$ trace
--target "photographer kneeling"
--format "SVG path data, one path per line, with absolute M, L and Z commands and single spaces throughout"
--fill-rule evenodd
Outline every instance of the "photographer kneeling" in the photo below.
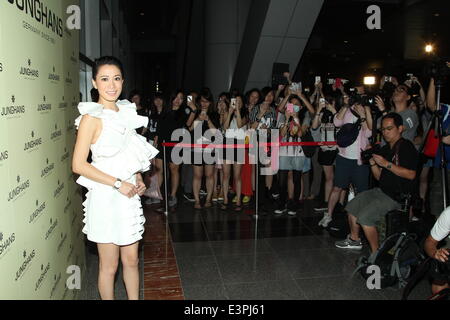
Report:
M 336 247 L 350 249 L 362 249 L 362 244 L 359 237 L 360 225 L 362 226 L 365 235 L 368 240 L 372 253 L 379 249 L 377 225 L 380 221 L 390 211 L 402 208 L 400 203 L 402 194 L 412 193 L 414 186 L 413 181 L 416 176 L 416 170 L 419 158 L 415 147 L 410 141 L 402 138 L 402 133 L 404 129 L 402 117 L 396 113 L 391 113 L 382 117 L 382 125 L 381 129 L 385 140 L 388 143 L 383 147 L 370 160 L 371 170 L 375 179 L 379 181 L 379 188 L 372 189 L 357 195 L 346 207 L 351 233 L 345 240 L 336 242 Z

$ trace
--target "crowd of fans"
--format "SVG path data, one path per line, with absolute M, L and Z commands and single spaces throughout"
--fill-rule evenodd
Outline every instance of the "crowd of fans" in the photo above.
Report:
M 350 87 L 338 78 L 323 84 L 318 78 L 312 90 L 292 81 L 289 74 L 284 74 L 288 84 L 249 90 L 245 95 L 237 91 L 223 92 L 215 99 L 208 88 L 186 93 L 177 91 L 167 100 L 162 94 L 155 94 L 148 109 L 141 107 L 141 95 L 137 92 L 131 93 L 130 100 L 136 103 L 139 114 L 150 117 L 148 126 L 140 131 L 160 152 L 153 164 L 153 170 L 147 174 L 146 182 L 150 187 L 145 204 L 161 204 L 161 188 L 163 181 L 163 142 L 180 142 L 179 135 L 172 135 L 176 130 L 185 129 L 194 144 L 207 144 L 212 141 L 207 131 L 219 131 L 224 138 L 223 149 L 195 148 L 183 150 L 184 163 L 174 160 L 173 147 L 166 148 L 168 168 L 168 202 L 170 207 L 175 207 L 182 197 L 193 203 L 195 209 L 209 208 L 216 204 L 223 212 L 241 211 L 244 206 L 255 205 L 257 180 L 259 214 L 279 216 L 286 214 L 294 216 L 299 213 L 305 200 L 317 199 L 314 211 L 324 214 L 318 225 L 325 228 L 333 221 L 333 213 L 338 205 L 346 207 L 350 232 L 345 240 L 336 242 L 336 247 L 346 249 L 362 249 L 360 234 L 361 228 L 373 253 L 379 246 L 377 227 L 388 211 L 399 209 L 406 194 L 417 200 L 410 211 L 410 220 L 419 219 L 427 210 L 438 217 L 443 208 L 434 209 L 428 198 L 431 168 L 440 166 L 440 153 L 435 159 L 424 156 L 421 151 L 427 140 L 428 129 L 436 108 L 434 80 L 431 79 L 427 94 L 418 78 L 408 74 L 404 79 L 386 75 L 382 77 L 379 87 L 369 89 L 360 83 Z M 277 130 L 279 142 L 331 142 L 313 147 L 294 145 L 280 147 L 276 153 L 278 165 L 274 167 L 273 147 L 263 149 L 272 162 L 260 162 L 259 171 L 247 147 L 254 132 L 270 138 L 271 130 Z M 446 249 L 437 249 L 437 243 L 450 233 L 448 214 L 440 222 L 446 226 L 433 232 L 427 241 L 426 253 L 443 263 L 447 261 L 449 253 Z M 356 134 L 348 145 L 339 144 L 337 134 L 347 124 L 359 124 Z M 447 286 L 446 281 L 435 284 L 435 291 Z M 366 150 L 374 150 L 367 159 L 361 153 Z M 197 130 L 201 130 L 201 138 L 193 133 Z M 433 180 L 441 180 L 438 175 Z
M 336 132 L 345 124 L 354 122 L 359 118 L 363 121 L 357 140 L 350 146 L 343 148 L 329 144 L 315 147 L 312 152 L 301 146 L 280 147 L 279 152 L 279 167 L 270 174 L 261 175 L 255 171 L 255 165 L 250 163 L 248 149 L 228 147 L 219 151 L 211 149 L 192 149 L 189 163 L 178 163 L 172 159 L 173 146 L 166 149 L 169 175 L 169 207 L 177 206 L 181 192 L 186 199 L 193 202 L 196 209 L 207 208 L 217 202 L 222 210 L 229 210 L 234 203 L 233 210 L 240 211 L 244 205 L 250 204 L 255 196 L 256 179 L 260 179 L 259 197 L 261 213 L 265 214 L 264 200 L 270 200 L 277 204 L 272 214 L 279 215 L 285 214 L 294 215 L 300 210 L 301 201 L 308 199 L 318 199 L 321 192 L 323 175 L 325 180 L 323 205 L 315 209 L 325 214 L 319 224 L 325 228 L 332 219 L 332 214 L 338 201 L 344 205 L 349 187 L 355 195 L 369 189 L 370 165 L 361 160 L 361 152 L 375 142 L 385 143 L 377 131 L 381 126 L 381 117 L 391 111 L 400 115 L 403 120 L 403 138 L 410 140 L 418 149 L 432 113 L 426 106 L 425 92 L 418 78 L 411 76 L 401 83 L 395 77 L 383 76 L 377 96 L 368 103 L 360 99 L 368 93 L 363 85 L 357 85 L 351 88 L 339 80 L 330 85 L 317 81 L 313 90 L 304 89 L 301 85 L 292 82 L 286 73 L 288 84 L 251 90 L 244 95 L 236 91 L 222 93 L 215 100 L 208 88 L 186 93 L 180 90 L 167 99 L 162 94 L 155 94 L 148 109 L 141 106 L 142 97 L 137 91 L 130 94 L 130 100 L 136 103 L 139 115 L 149 116 L 149 126 L 138 131 L 160 150 L 152 171 L 147 178 L 147 184 L 153 178 L 160 189 L 163 182 L 163 153 L 162 142 L 178 142 L 182 140 L 172 140 L 174 131 L 180 129 L 188 130 L 193 138 L 196 127 L 201 126 L 202 134 L 211 129 L 220 131 L 226 143 L 237 145 L 249 143 L 251 131 L 262 131 L 270 133 L 270 129 L 279 129 L 280 142 L 293 142 L 310 141 L 309 135 L 316 141 L 336 142 Z M 425 165 L 420 178 L 420 198 L 424 200 L 427 193 L 429 167 L 433 166 L 430 159 Z M 146 204 L 160 203 L 160 197 L 148 198 Z M 206 152 L 215 159 L 214 163 L 204 161 Z M 192 143 L 209 143 L 203 135 L 199 142 L 192 139 Z M 267 169 L 273 168 L 273 164 L 260 164 Z M 232 158 L 224 156 L 232 150 Z M 205 203 L 201 203 L 201 197 L 205 195 Z M 425 210 L 425 200 L 422 209 Z

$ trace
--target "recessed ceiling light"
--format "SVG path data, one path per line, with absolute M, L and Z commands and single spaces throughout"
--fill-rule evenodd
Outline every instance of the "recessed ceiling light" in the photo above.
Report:
M 140 15 L 143 16 L 146 14 L 143 12 L 141 12 Z
M 344 40 L 344 44 L 345 42 L 346 44 L 350 42 L 348 40 Z
M 434 15 L 435 17 L 439 17 L 441 15 L 439 13 L 435 13 Z

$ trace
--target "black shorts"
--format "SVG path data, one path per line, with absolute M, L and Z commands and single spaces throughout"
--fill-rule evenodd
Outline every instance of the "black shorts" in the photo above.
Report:
M 323 166 L 331 166 L 335 164 L 336 157 L 338 153 L 338 150 L 331 150 L 325 151 L 321 149 L 319 149 L 318 158 L 318 163 Z

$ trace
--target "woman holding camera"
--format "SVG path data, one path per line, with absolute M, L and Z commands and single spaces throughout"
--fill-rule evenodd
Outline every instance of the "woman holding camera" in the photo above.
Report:
M 279 184 L 280 196 L 275 214 L 279 215 L 287 211 L 289 215 L 295 215 L 297 211 L 299 198 L 301 190 L 301 179 L 303 171 L 310 168 L 310 159 L 306 157 L 301 146 L 285 146 L 280 147 L 278 180 Z M 308 112 L 301 112 L 305 115 L 302 122 L 300 114 L 301 110 L 300 98 L 297 96 L 291 96 L 287 105 L 278 125 L 280 132 L 280 137 L 282 142 L 301 142 L 301 138 L 307 130 L 310 119 Z M 289 173 L 291 173 L 292 179 L 289 179 Z
M 312 134 L 315 141 L 328 142 L 335 142 L 336 140 L 335 136 L 336 128 L 333 122 L 334 117 L 337 112 L 336 109 L 336 102 L 335 98 L 327 97 L 327 100 L 322 98 L 319 103 L 317 111 L 313 119 L 312 126 Z M 328 199 L 333 186 L 335 160 L 338 152 L 337 146 L 324 145 L 319 147 L 318 154 L 318 163 L 323 169 L 325 176 L 325 196 L 324 196 L 326 204 L 328 204 Z
M 193 159 L 192 163 L 194 172 L 193 183 L 193 191 L 195 200 L 194 209 L 202 209 L 200 201 L 200 190 L 203 174 L 206 178 L 207 197 L 204 207 L 208 208 L 212 207 L 212 199 L 214 183 L 214 168 L 216 161 L 216 152 L 212 149 L 204 149 L 195 147 L 192 153 Z M 208 137 L 204 137 L 205 133 L 209 130 L 208 135 L 215 134 L 215 130 L 220 129 L 220 117 L 216 110 L 214 110 L 214 100 L 211 92 L 204 90 L 200 95 L 198 99 L 200 104 L 200 108 L 196 108 L 194 121 L 193 122 L 189 129 L 194 138 L 194 144 L 207 144 L 212 142 Z M 197 138 L 197 133 L 202 135 Z
M 225 120 L 223 128 L 225 132 L 225 138 L 226 144 L 239 145 L 243 146 L 245 143 L 246 128 L 248 120 L 246 110 L 244 104 L 244 99 L 242 95 L 238 94 L 232 98 L 226 120 Z M 242 147 L 224 148 L 223 181 L 223 190 L 228 190 L 231 168 L 233 165 L 233 175 L 236 193 L 236 204 L 235 211 L 241 211 L 242 209 L 241 197 L 242 191 L 242 182 L 241 177 L 242 167 L 244 163 L 246 150 Z M 226 192 L 224 192 L 224 201 L 221 208 L 222 210 L 226 210 L 228 205 L 228 196 Z

